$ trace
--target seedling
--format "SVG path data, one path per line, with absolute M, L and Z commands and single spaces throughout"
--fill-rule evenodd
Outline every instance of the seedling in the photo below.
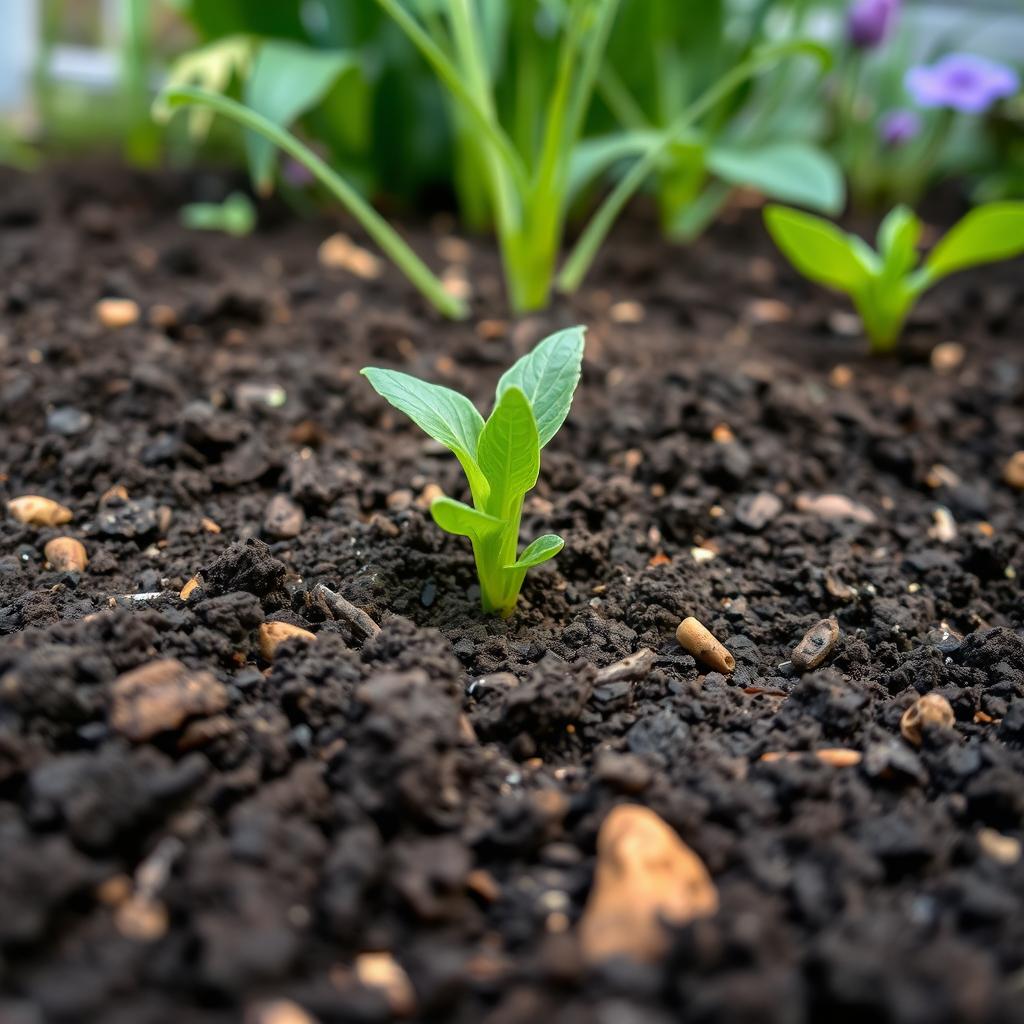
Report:
M 878 231 L 877 252 L 856 235 L 845 233 L 829 221 L 786 207 L 774 205 L 765 208 L 765 224 L 776 244 L 797 270 L 810 280 L 851 296 L 876 354 L 894 350 L 907 318 L 920 296 L 942 279 L 960 270 L 1024 254 L 1024 201 L 1004 201 L 979 206 L 962 218 L 934 247 L 921 264 L 917 249 L 923 224 L 907 206 L 896 206 L 884 219 Z
M 468 398 L 455 391 L 397 371 L 375 368 L 361 370 L 378 394 L 407 416 L 431 437 L 449 449 L 459 461 L 469 484 L 472 506 L 448 497 L 440 497 L 431 504 L 432 519 L 446 532 L 471 539 L 480 585 L 483 611 L 508 616 L 513 613 L 527 570 L 552 558 L 565 546 L 562 538 L 550 534 L 539 537 L 518 553 L 523 498 L 538 482 L 541 449 L 551 440 L 567 417 L 580 376 L 585 329 L 576 326 L 550 336 L 514 364 L 499 380 L 494 408 L 486 422 Z
M 234 192 L 220 203 L 208 202 L 199 202 L 185 205 L 181 210 L 181 220 L 184 225 L 193 230 L 219 231 L 237 237 L 244 237 L 252 232 L 256 223 L 256 211 L 251 200 L 244 193 Z

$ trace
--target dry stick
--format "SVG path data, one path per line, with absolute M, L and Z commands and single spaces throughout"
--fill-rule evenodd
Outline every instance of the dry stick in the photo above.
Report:
M 361 640 L 369 639 L 378 634 L 381 628 L 369 615 L 323 584 L 318 584 L 312 591 L 311 599 L 337 621 L 341 621 L 349 625 Z

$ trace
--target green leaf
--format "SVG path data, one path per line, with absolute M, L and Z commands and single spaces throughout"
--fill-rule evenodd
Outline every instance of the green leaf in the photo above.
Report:
M 431 502 L 430 511 L 435 523 L 443 530 L 454 535 L 463 536 L 476 540 L 490 536 L 498 532 L 507 525 L 505 521 L 460 502 L 447 497 L 440 497 Z
M 512 565 L 505 567 L 511 569 L 528 569 L 539 565 L 552 558 L 560 552 L 564 546 L 564 540 L 556 535 L 550 534 L 539 537 L 529 545 Z
M 574 147 L 570 155 L 569 178 L 567 189 L 567 202 L 571 203 L 582 192 L 619 162 L 640 155 L 660 141 L 660 133 L 646 130 L 630 130 L 582 140 Z
M 325 51 L 282 40 L 269 40 L 260 47 L 246 84 L 245 97 L 247 105 L 279 126 L 287 127 L 299 117 L 319 104 L 341 74 L 358 70 L 358 57 L 344 51 Z M 253 132 L 246 132 L 246 145 L 251 173 L 257 189 L 265 193 L 272 187 L 275 148 L 268 139 Z
M 1004 201 L 991 203 L 974 209 L 958 222 L 933 249 L 925 262 L 924 269 L 931 282 L 960 270 L 986 263 L 1012 258 L 1024 252 L 1024 201 Z
M 468 399 L 453 390 L 426 382 L 403 372 L 369 367 L 361 371 L 379 395 L 406 415 L 432 438 L 451 450 L 458 458 L 469 481 L 475 502 L 485 502 L 490 489 L 485 475 L 477 461 L 478 445 L 484 425 L 481 415 Z
M 911 270 L 917 262 L 917 245 L 920 239 L 923 225 L 917 216 L 907 206 L 901 205 L 894 208 L 885 218 L 879 228 L 877 240 L 878 248 L 883 258 L 883 263 L 886 276 L 893 278 L 902 276 Z
M 539 474 L 540 448 L 537 424 L 528 398 L 520 388 L 513 386 L 504 391 L 480 434 L 478 448 L 478 462 L 492 490 L 485 506 L 489 513 L 503 519 L 509 518 L 524 494 L 535 485 Z
M 874 269 L 868 262 L 863 243 L 846 234 L 829 222 L 815 216 L 781 206 L 771 205 L 765 208 L 764 217 L 766 226 L 777 246 L 799 272 L 812 281 L 847 293 L 861 290 L 871 279 Z
M 845 203 L 845 187 L 842 172 L 834 159 L 818 147 L 802 142 L 782 142 L 753 147 L 739 147 L 717 146 L 711 149 L 707 157 L 707 164 L 712 173 L 730 184 L 754 188 L 770 198 L 792 203 L 830 214 L 839 214 Z
M 555 435 L 567 417 L 575 390 L 580 380 L 585 328 L 578 326 L 557 332 L 539 343 L 531 352 L 521 358 L 501 377 L 497 389 L 499 404 L 510 389 L 520 389 L 530 404 L 542 447 Z

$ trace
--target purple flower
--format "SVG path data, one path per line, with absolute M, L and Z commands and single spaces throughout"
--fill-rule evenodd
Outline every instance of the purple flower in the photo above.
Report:
M 850 42 L 857 48 L 865 49 L 879 46 L 888 36 L 894 24 L 900 8 L 900 0 L 854 0 L 847 11 L 847 34 Z
M 879 135 L 884 144 L 893 148 L 901 146 L 915 139 L 920 133 L 922 126 L 921 116 L 913 110 L 902 108 L 890 111 L 882 116 L 879 126 Z
M 947 55 L 931 66 L 918 66 L 910 68 L 905 75 L 905 86 L 917 104 L 923 107 L 941 107 L 974 114 L 983 113 L 996 101 L 1014 94 L 1020 89 L 1020 78 L 1012 68 L 973 54 L 955 53 Z

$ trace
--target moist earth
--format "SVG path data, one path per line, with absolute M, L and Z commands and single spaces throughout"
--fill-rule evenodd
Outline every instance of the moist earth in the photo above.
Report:
M 317 247 L 338 223 L 301 223 L 272 205 L 250 239 L 188 233 L 176 221 L 181 202 L 226 192 L 226 176 L 140 176 L 116 168 L 72 168 L 0 180 L 0 498 L 38 493 L 72 510 L 63 527 L 0 523 L 0 1020 L 14 1024 L 294 1022 L 299 1005 L 320 1022 L 419 1020 L 517 1022 L 1024 1022 L 1024 636 L 1022 495 L 1002 478 L 1007 459 L 1024 445 L 1024 286 L 1019 262 L 956 278 L 921 303 L 899 356 L 870 359 L 843 301 L 801 282 L 766 243 L 756 212 L 739 208 L 692 248 L 668 247 L 641 209 L 613 235 L 587 287 L 542 315 L 507 320 L 494 246 L 452 237 L 445 218 L 404 230 L 453 287 L 472 290 L 473 319 L 457 325 L 440 320 L 392 270 L 360 259 L 348 270 L 318 264 Z M 426 511 L 435 488 L 463 496 L 458 463 L 382 402 L 357 374 L 364 364 L 388 365 L 461 389 L 486 409 L 499 373 L 545 334 L 576 322 L 589 326 L 583 378 L 569 422 L 545 451 L 540 483 L 525 505 L 524 540 L 552 531 L 567 538 L 559 558 L 528 576 L 517 613 L 506 621 L 481 615 L 469 545 L 439 532 Z M 719 891 L 718 913 L 674 929 L 666 958 L 586 966 L 576 933 L 593 877 L 596 833 L 611 807 L 627 800 L 653 808 L 705 862 Z M 736 657 L 731 676 L 708 670 L 675 642 L 675 628 L 692 614 Z M 949 699 L 954 727 L 924 727 L 919 746 L 901 736 L 901 714 L 926 692 Z M 799 673 L 790 656 L 809 628 L 833 617 L 841 635 L 819 666 Z M 53 569 L 42 549 L 61 535 L 84 542 L 85 571 Z M 105 296 L 136 301 L 139 321 L 109 329 L 94 312 Z M 273 620 L 313 632 L 282 640 L 269 663 L 260 654 L 260 626 Z M 370 984 L 365 953 L 393 957 L 392 985 Z M 860 757 L 832 764 L 807 751 L 854 750 Z M 961 212 L 946 201 L 931 218 L 940 227 Z M 646 647 L 637 667 L 601 672 Z

